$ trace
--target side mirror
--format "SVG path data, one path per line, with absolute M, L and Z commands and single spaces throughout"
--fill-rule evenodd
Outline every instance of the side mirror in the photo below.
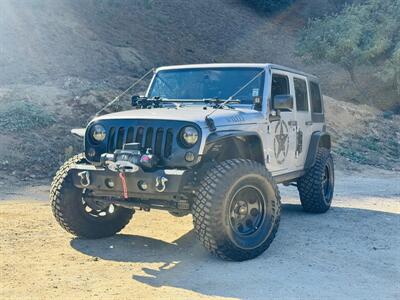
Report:
M 285 111 L 292 110 L 294 105 L 292 104 L 294 103 L 292 95 L 276 95 L 273 100 L 272 107 L 274 110 Z
M 133 95 L 131 98 L 131 104 L 133 107 L 137 107 L 138 105 L 138 101 L 141 97 L 138 95 Z

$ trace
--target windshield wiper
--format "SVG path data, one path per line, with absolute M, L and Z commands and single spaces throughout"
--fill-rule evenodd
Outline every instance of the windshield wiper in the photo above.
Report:
M 235 104 L 239 104 L 242 102 L 238 99 L 229 99 L 211 98 L 203 98 L 205 99 L 201 99 L 206 103 L 208 103 L 213 104 L 219 107 L 222 107 L 226 105 L 227 104 L 231 104 L 229 103 Z
M 254 76 L 254 77 L 241 87 L 226 100 L 219 104 L 220 105 L 216 108 L 220 108 L 224 106 L 228 103 L 233 100 L 234 96 L 235 97 L 242 91 L 251 84 L 251 83 L 265 72 L 265 69 L 263 69 L 263 70 Z M 216 128 L 213 119 L 209 117 L 218 109 L 215 109 L 205 117 L 205 120 L 207 125 L 212 132 L 216 130 Z
M 145 97 L 137 97 L 134 99 L 132 99 L 132 105 L 137 107 L 144 108 L 154 107 L 156 108 L 161 107 L 162 104 L 175 103 L 200 103 L 211 104 L 215 108 L 223 108 L 226 104 L 231 103 L 239 104 L 241 100 L 237 99 L 226 99 L 214 98 L 192 99 L 178 99 L 164 98 L 156 96 L 151 98 Z

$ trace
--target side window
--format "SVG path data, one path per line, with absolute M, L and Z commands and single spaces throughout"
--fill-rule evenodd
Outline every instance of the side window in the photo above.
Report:
M 290 94 L 289 84 L 289 80 L 287 76 L 275 74 L 272 76 L 271 95 L 271 99 L 273 100 L 276 95 L 285 95 Z
M 322 113 L 322 99 L 320 91 L 319 86 L 318 84 L 314 82 L 310 82 L 311 101 L 312 111 L 314 113 Z
M 308 111 L 308 102 L 307 85 L 305 80 L 294 78 L 294 85 L 295 91 L 296 103 L 297 111 Z

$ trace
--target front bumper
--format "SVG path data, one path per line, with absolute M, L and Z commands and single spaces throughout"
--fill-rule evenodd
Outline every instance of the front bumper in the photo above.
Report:
M 131 173 L 125 173 L 125 177 L 129 198 L 146 200 L 146 199 L 169 200 L 178 200 L 187 178 L 187 170 L 172 169 L 158 170 L 147 172 L 140 168 L 137 172 Z M 87 164 L 78 164 L 71 170 L 74 186 L 79 188 L 89 190 L 94 197 L 107 197 L 122 198 L 123 194 L 123 185 L 119 173 L 111 171 L 105 168 Z M 168 179 L 164 183 L 164 190 L 160 186 L 160 178 Z M 145 181 L 148 189 L 144 190 L 139 187 Z M 88 182 L 82 181 L 83 171 L 85 176 L 88 176 Z M 111 181 L 113 184 L 109 185 Z

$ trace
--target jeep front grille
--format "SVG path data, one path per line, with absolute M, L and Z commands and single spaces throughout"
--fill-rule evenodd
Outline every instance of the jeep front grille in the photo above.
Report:
M 136 142 L 139 143 L 144 150 L 151 148 L 154 154 L 161 158 L 167 158 L 171 156 L 174 136 L 174 132 L 172 128 L 159 128 L 151 127 L 138 126 L 134 127 L 112 127 L 109 129 L 107 145 L 107 152 L 112 153 L 118 149 L 122 149 L 124 144 Z

